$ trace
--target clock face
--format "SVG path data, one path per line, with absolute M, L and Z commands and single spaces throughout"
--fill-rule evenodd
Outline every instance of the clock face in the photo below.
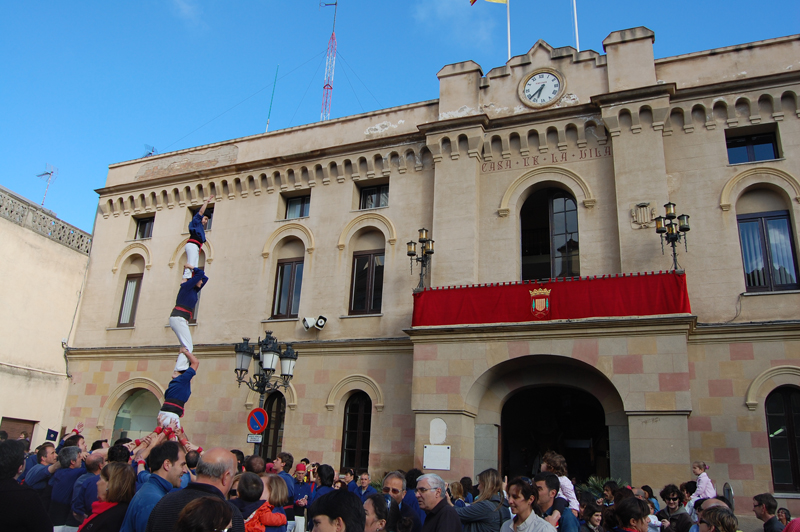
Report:
M 520 96 L 522 100 L 526 105 L 537 108 L 546 106 L 556 102 L 563 91 L 564 85 L 562 78 L 556 72 L 549 70 L 539 70 L 528 76 L 520 87 Z

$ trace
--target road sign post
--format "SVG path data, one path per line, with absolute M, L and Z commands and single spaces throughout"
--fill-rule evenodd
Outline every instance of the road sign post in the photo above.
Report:
M 249 414 L 247 420 L 247 428 L 252 435 L 257 435 L 261 436 L 268 424 L 269 418 L 268 414 L 264 409 L 259 407 L 252 410 Z M 252 438 L 248 435 L 248 443 L 252 441 L 255 443 L 254 450 L 254 454 L 260 455 L 260 448 L 263 437 L 259 438 Z

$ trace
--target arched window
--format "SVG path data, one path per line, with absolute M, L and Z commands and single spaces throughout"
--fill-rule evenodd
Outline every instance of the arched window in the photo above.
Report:
M 533 193 L 523 204 L 520 214 L 521 226 L 522 280 L 528 280 L 580 276 L 577 205 L 574 197 L 566 191 L 556 188 L 546 188 Z
M 298 238 L 287 238 L 276 249 L 275 254 L 278 259 L 276 266 L 276 276 L 271 315 L 271 319 L 285 319 L 298 317 L 304 267 L 304 257 L 305 249 L 303 244 Z
M 275 392 L 268 396 L 264 407 L 268 414 L 269 420 L 264 435 L 264 439 L 261 448 L 261 455 L 266 460 L 272 460 L 281 452 L 284 427 L 285 413 L 286 404 L 284 396 L 281 393 Z
M 358 391 L 348 399 L 345 408 L 343 428 L 341 468 L 352 468 L 356 470 L 368 468 L 369 462 L 369 445 L 370 439 L 372 403 L 370 398 L 364 391 Z
M 782 386 L 770 393 L 765 404 L 767 423 L 767 427 L 774 487 L 774 491 L 787 492 L 800 492 L 800 469 L 798 459 L 800 440 L 800 389 L 792 386 Z
M 757 188 L 746 191 L 736 202 L 737 218 L 747 292 L 794 290 L 800 287 L 798 280 L 791 219 L 784 198 L 776 191 L 764 188 Z
M 140 291 L 143 279 L 145 264 L 144 259 L 139 255 L 131 255 L 125 262 L 121 270 L 125 275 L 120 305 L 117 327 L 132 327 L 134 326 Z
M 367 227 L 355 235 L 352 242 L 353 254 L 349 311 L 349 315 L 366 314 L 377 314 L 381 312 L 385 257 L 385 239 L 382 233 Z

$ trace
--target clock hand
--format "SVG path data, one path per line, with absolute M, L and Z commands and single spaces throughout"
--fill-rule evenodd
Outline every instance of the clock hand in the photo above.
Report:
M 545 85 L 543 83 L 538 90 L 531 96 L 532 99 L 536 98 L 540 96 L 543 90 Z

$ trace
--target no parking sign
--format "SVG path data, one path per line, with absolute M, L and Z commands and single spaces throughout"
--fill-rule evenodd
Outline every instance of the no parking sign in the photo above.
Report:
M 253 434 L 261 434 L 265 429 L 269 420 L 267 412 L 262 408 L 255 408 L 248 414 L 247 424 L 248 430 Z

